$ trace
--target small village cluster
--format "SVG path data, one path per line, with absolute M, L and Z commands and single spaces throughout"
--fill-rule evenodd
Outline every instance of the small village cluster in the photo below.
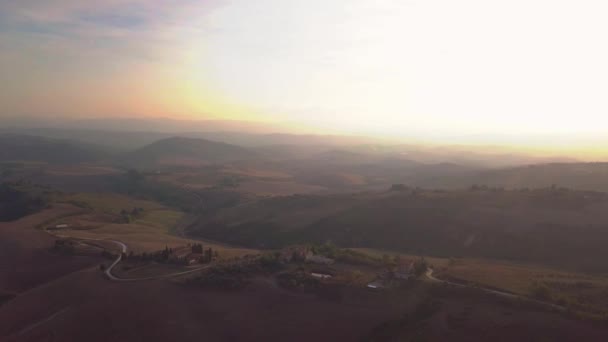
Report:
M 282 250 L 279 258 L 281 262 L 285 263 L 298 262 L 304 262 L 317 264 L 322 265 L 330 265 L 334 264 L 335 260 L 321 255 L 315 254 L 313 252 L 309 247 L 303 246 L 294 246 L 288 247 Z
M 398 258 L 389 266 L 389 265 L 378 274 L 376 279 L 366 286 L 371 289 L 378 289 L 390 287 L 411 279 L 416 276 L 416 260 L 409 260 Z M 306 246 L 291 246 L 281 250 L 279 258 L 280 262 L 287 264 L 297 262 L 302 262 L 319 265 L 329 266 L 335 264 L 335 260 L 320 254 L 315 254 L 311 248 Z M 332 278 L 331 274 L 316 272 L 309 274 L 315 278 L 326 279 Z

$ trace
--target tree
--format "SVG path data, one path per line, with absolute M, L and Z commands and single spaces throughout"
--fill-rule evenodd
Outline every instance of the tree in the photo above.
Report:
M 129 169 L 127 173 L 127 179 L 128 179 L 130 183 L 135 184 L 145 179 L 144 175 L 135 169 Z
M 213 252 L 212 248 L 208 248 L 205 252 L 205 261 L 207 262 L 211 262 L 213 259 Z
M 389 267 L 393 266 L 392 265 L 391 259 L 389 255 L 388 254 L 384 254 L 382 257 L 382 261 L 384 265 L 384 266 Z
M 164 261 L 168 260 L 170 252 L 168 246 L 166 246 L 166 247 L 160 254 L 160 259 Z
M 347 283 L 352 286 L 359 285 L 361 285 L 360 284 L 364 278 L 364 274 L 360 271 L 358 269 L 347 274 Z
M 449 259 L 448 266 L 452 266 L 456 265 L 456 261 L 457 262 L 455 258 L 454 257 L 450 257 Z
M 392 191 L 405 191 L 409 189 L 406 185 L 402 184 L 393 184 L 390 189 Z
M 414 272 L 416 276 L 420 276 L 424 274 L 427 270 L 428 269 L 428 265 L 425 258 L 423 257 L 422 257 L 416 261 L 414 265 Z
M 204 249 L 202 244 L 193 244 L 191 248 L 192 253 L 199 254 L 203 254 Z
M 532 286 L 531 293 L 532 297 L 539 300 L 544 301 L 550 301 L 554 296 L 551 290 L 546 284 L 542 283 L 535 282 Z
M 134 169 L 130 169 L 126 174 L 126 183 L 125 181 L 126 190 L 128 193 L 132 193 L 136 191 L 139 187 L 141 182 L 145 179 L 144 175 L 142 174 L 138 171 Z

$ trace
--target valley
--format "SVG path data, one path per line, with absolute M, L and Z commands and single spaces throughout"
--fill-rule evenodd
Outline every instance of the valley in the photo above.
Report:
M 23 160 L 9 159 L 1 162 L 5 197 L 21 200 L 0 205 L 6 221 L 0 227 L 3 266 L 0 287 L 0 336 L 12 342 L 86 336 L 91 341 L 128 340 L 131 327 L 154 323 L 146 338 L 152 341 L 178 337 L 189 341 L 202 334 L 220 340 L 240 339 L 341 340 L 391 341 L 395 338 L 437 340 L 464 340 L 469 332 L 489 329 L 508 338 L 535 336 L 549 322 L 561 322 L 560 340 L 575 340 L 578 335 L 601 339 L 608 334 L 600 327 L 608 316 L 608 280 L 605 259 L 608 195 L 574 183 L 549 185 L 521 175 L 510 185 L 467 181 L 475 173 L 497 174 L 510 171 L 471 164 L 459 165 L 411 161 L 390 152 L 345 152 L 345 147 L 282 147 L 295 153 L 268 154 L 269 147 L 254 150 L 192 138 L 168 138 L 126 153 L 114 152 L 87 161 L 32 157 Z M 402 266 L 422 262 L 427 271 L 399 279 Z M 76 317 L 90 317 L 82 327 L 67 324 Z M 104 330 L 104 321 L 112 321 L 113 331 Z M 231 333 L 227 321 L 242 328 Z M 43 298 L 45 306 L 33 309 Z M 90 331 L 103 331 L 91 338 Z M 101 311 L 103 319 L 92 318 Z M 442 181 L 456 186 L 439 186 Z M 547 164 L 561 171 L 559 164 Z M 498 329 L 493 320 L 502 321 Z

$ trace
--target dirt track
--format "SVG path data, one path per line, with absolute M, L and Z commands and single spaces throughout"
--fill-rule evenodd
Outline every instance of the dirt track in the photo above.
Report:
M 568 310 L 565 307 L 551 303 L 541 301 L 520 295 L 508 292 L 492 289 L 482 287 L 463 284 L 444 280 L 439 279 L 433 276 L 434 270 L 430 268 L 426 271 L 425 275 L 428 279 L 432 281 L 459 287 L 468 288 L 473 288 L 488 293 L 511 299 L 517 299 L 526 301 L 545 306 L 562 311 Z

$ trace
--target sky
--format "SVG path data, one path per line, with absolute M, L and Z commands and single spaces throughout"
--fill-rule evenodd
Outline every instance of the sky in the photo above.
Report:
M 331 0 L 190 0 L 178 1 L 110 0 L 100 1 L 64 0 L 0 0 L 0 116 L 93 118 L 116 117 L 157 117 L 286 122 L 312 130 L 446 141 L 506 141 L 532 144 L 548 136 L 570 139 L 608 136 L 608 3 L 601 0 Z

